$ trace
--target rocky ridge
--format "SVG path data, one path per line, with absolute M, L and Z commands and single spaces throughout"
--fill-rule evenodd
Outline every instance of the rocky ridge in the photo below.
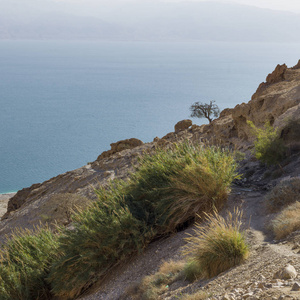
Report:
M 231 147 L 247 153 L 252 146 L 253 138 L 246 121 L 250 120 L 257 126 L 262 126 L 266 121 L 278 128 L 285 138 L 286 145 L 296 152 L 300 149 L 300 142 L 289 136 L 289 120 L 300 120 L 300 59 L 298 64 L 291 69 L 284 65 L 278 65 L 272 73 L 268 75 L 266 81 L 260 85 L 250 101 L 239 105 L 232 109 L 226 109 L 220 113 L 220 117 L 210 124 L 201 126 L 193 125 L 190 120 L 183 120 L 175 125 L 175 132 L 171 132 L 161 138 L 156 138 L 150 143 L 144 143 L 136 139 L 130 139 L 111 144 L 111 150 L 105 151 L 93 162 L 76 170 L 67 172 L 42 183 L 33 185 L 20 191 L 9 200 L 7 213 L 2 217 L 0 228 L 0 240 L 4 241 L 4 235 L 10 233 L 15 227 L 30 228 L 44 221 L 39 212 L 43 205 L 53 206 L 58 205 L 53 199 L 55 194 L 76 194 L 87 198 L 91 201 L 96 198 L 94 191 L 99 185 L 104 185 L 110 180 L 117 178 L 125 179 L 138 162 L 138 157 L 145 152 L 149 152 L 158 147 L 166 147 L 171 143 L 189 140 L 193 142 L 215 144 Z M 267 219 L 262 213 L 262 204 L 264 191 L 272 186 L 277 179 L 271 180 L 265 177 L 265 170 L 257 162 L 249 160 L 241 167 L 244 174 L 248 174 L 239 184 L 228 205 L 239 204 L 248 214 L 247 221 L 252 216 L 251 227 L 248 232 L 253 254 L 247 263 L 231 270 L 207 282 L 199 282 L 193 285 L 179 284 L 165 293 L 161 299 L 177 299 L 180 293 L 202 289 L 213 293 L 215 299 L 300 299 L 298 291 L 292 291 L 300 281 L 300 265 L 299 260 L 300 240 L 296 243 L 298 236 L 284 244 L 270 240 L 268 233 L 264 226 Z M 122 293 L 134 278 L 137 280 L 157 269 L 162 260 L 181 256 L 179 249 L 184 243 L 184 232 L 167 240 L 154 242 L 140 258 L 136 258 L 134 263 L 123 270 L 117 270 L 109 282 L 101 285 L 98 292 L 84 299 L 90 300 L 95 299 L 121 299 Z M 283 167 L 283 176 L 300 176 L 300 161 L 299 156 L 293 156 L 293 160 Z M 295 267 L 298 274 L 293 279 L 273 279 L 274 274 L 288 263 Z M 159 250 L 164 248 L 169 249 L 167 254 Z M 152 262 L 145 270 L 146 261 Z M 153 263 L 153 255 L 157 257 Z M 138 270 L 132 267 L 137 266 Z M 275 168 L 270 171 L 275 172 Z M 191 228 L 186 231 L 191 232 Z

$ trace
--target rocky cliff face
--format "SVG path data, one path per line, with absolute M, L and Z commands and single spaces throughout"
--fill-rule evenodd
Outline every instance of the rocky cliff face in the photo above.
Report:
M 187 140 L 195 142 L 230 146 L 242 150 L 246 150 L 251 147 L 253 139 L 246 121 L 251 120 L 257 126 L 261 126 L 267 121 L 281 130 L 288 130 L 286 125 L 289 120 L 300 120 L 300 62 L 291 69 L 284 65 L 278 65 L 272 73 L 268 75 L 266 81 L 260 85 L 250 101 L 239 105 L 232 109 L 226 109 L 220 113 L 220 117 L 208 125 L 196 126 L 189 120 L 184 120 L 175 125 L 175 131 L 168 134 L 161 138 L 155 138 L 153 142 L 144 144 L 136 139 L 130 139 L 111 144 L 111 150 L 106 151 L 99 156 L 97 160 L 84 167 L 60 175 L 42 183 L 33 185 L 20 191 L 9 201 L 7 213 L 3 216 L 0 227 L 0 239 L 3 239 L 3 235 L 9 233 L 15 227 L 21 226 L 30 228 L 43 220 L 39 213 L 40 207 L 46 203 L 50 207 L 55 194 L 76 194 L 89 198 L 91 201 L 96 198 L 94 191 L 99 185 L 104 185 L 110 180 L 116 178 L 126 178 L 137 162 L 137 158 L 145 152 L 151 151 L 157 147 L 164 147 L 171 143 Z M 52 221 L 51 216 L 47 217 L 47 223 Z M 52 206 L 59 205 L 54 201 Z M 296 143 L 292 139 L 290 142 Z

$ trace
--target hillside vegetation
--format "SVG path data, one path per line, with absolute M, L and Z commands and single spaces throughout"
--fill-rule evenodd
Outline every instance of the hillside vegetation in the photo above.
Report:
M 59 229 L 57 234 L 42 230 L 35 232 L 26 231 L 13 236 L 3 251 L 0 272 L 2 287 L 0 294 L 1 299 L 11 299 L 16 295 L 21 299 L 27 299 L 46 298 L 53 294 L 63 299 L 73 299 L 107 273 L 112 267 L 126 259 L 133 253 L 141 252 L 151 240 L 158 236 L 166 235 L 185 223 L 194 219 L 197 215 L 220 209 L 226 201 L 232 181 L 239 176 L 236 171 L 237 165 L 234 158 L 234 154 L 229 151 L 215 147 L 196 146 L 188 143 L 177 144 L 168 149 L 159 149 L 150 155 L 144 155 L 140 160 L 140 165 L 127 181 L 114 181 L 104 188 L 96 191 L 98 198 L 91 206 L 74 214 L 72 228 Z M 15 248 L 20 260 L 10 254 Z M 37 265 L 42 272 L 27 272 L 34 269 Z

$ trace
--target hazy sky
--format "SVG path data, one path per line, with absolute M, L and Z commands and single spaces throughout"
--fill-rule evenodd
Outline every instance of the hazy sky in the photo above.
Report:
M 295 12 L 300 12 L 300 0 L 230 0 L 232 1 L 224 0 L 160 0 L 166 2 L 191 2 L 189 1 L 204 2 L 202 1 L 211 2 L 231 3 L 235 3 L 248 5 L 278 10 L 283 10 Z M 57 2 L 82 3 L 88 4 L 86 3 L 105 3 L 106 5 L 113 4 L 113 2 L 118 2 L 120 3 L 133 1 L 131 0 L 53 0 Z M 151 2 L 148 0 L 139 0 L 139 2 Z

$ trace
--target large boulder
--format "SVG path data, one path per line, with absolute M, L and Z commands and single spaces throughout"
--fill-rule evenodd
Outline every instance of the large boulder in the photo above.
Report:
M 184 119 L 186 120 L 179 121 L 174 127 L 176 133 L 180 131 L 188 129 L 191 125 L 192 127 L 192 121 L 189 119 Z
M 97 160 L 101 160 L 101 159 L 109 157 L 114 154 L 121 151 L 128 149 L 132 149 L 138 146 L 144 145 L 142 144 L 144 143 L 140 140 L 135 138 L 131 138 L 129 139 L 121 140 L 115 143 L 111 143 L 110 146 L 111 146 L 111 150 L 105 151 L 101 154 L 98 156 Z

